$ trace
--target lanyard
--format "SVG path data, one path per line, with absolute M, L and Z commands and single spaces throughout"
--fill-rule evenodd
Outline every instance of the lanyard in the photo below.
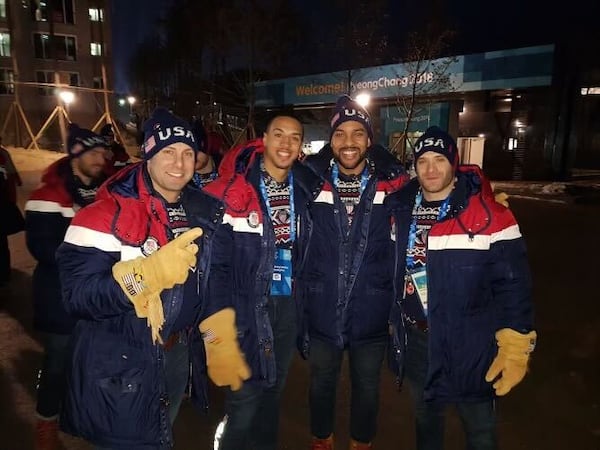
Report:
M 359 200 L 366 188 L 369 178 L 369 166 L 368 162 L 367 162 L 363 171 L 361 175 L 360 193 Z M 337 163 L 332 160 L 332 177 L 333 183 L 339 194 L 339 168 Z
M 412 251 L 415 247 L 416 243 L 417 225 L 417 221 L 416 214 L 419 207 L 421 206 L 423 198 L 422 190 L 419 189 L 415 198 L 415 202 L 412 213 L 412 219 L 409 230 L 408 242 L 406 256 L 406 266 L 408 270 L 413 269 L 415 264 L 414 260 L 414 256 Z M 439 213 L 438 212 L 437 222 L 441 221 L 447 214 L 449 209 L 450 197 L 448 196 L 441 205 Z
M 294 195 L 293 174 L 291 169 L 288 174 L 289 195 L 290 223 L 290 242 L 293 243 L 296 238 L 296 223 L 295 216 Z M 260 186 L 261 194 L 266 205 L 269 218 L 272 222 L 272 210 L 270 204 L 262 171 L 261 170 L 260 179 Z

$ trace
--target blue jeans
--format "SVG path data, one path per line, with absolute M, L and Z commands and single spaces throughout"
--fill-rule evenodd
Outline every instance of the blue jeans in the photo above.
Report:
M 62 402 L 66 387 L 66 363 L 70 355 L 69 340 L 70 342 L 70 335 L 47 333 L 41 333 L 41 338 L 45 353 L 38 380 L 37 395 L 37 402 L 36 411 L 38 415 L 44 418 L 51 418 L 59 415 Z
M 446 404 L 432 401 L 424 401 L 423 396 L 428 367 L 428 339 L 427 334 L 413 327 L 407 326 L 408 345 L 404 364 L 406 381 L 415 404 L 417 450 L 442 450 L 444 438 L 444 413 Z M 496 432 L 496 417 L 494 400 L 474 403 L 460 402 L 455 405 L 465 431 L 468 450 L 493 450 L 497 449 Z
M 169 419 L 172 426 L 177 416 L 189 380 L 190 368 L 189 348 L 187 342 L 176 342 L 169 350 L 165 351 L 165 372 L 167 389 L 167 393 L 169 400 Z
M 352 347 L 348 348 L 351 385 L 351 405 L 350 432 L 351 438 L 359 442 L 368 443 L 372 441 L 375 435 L 379 403 L 379 393 L 380 373 L 386 349 L 386 339 Z M 343 357 L 343 350 L 336 347 L 332 344 L 311 337 L 309 358 L 310 372 L 310 381 L 309 398 L 311 429 L 312 435 L 323 440 L 333 433 L 335 420 L 336 390 Z
M 273 386 L 267 387 L 251 382 L 244 383 L 241 389 L 237 391 L 228 390 L 226 395 L 225 408 L 227 420 L 219 445 L 219 450 L 244 450 L 250 443 L 253 449 L 260 450 L 276 450 L 278 437 L 280 400 L 294 352 L 296 336 L 296 305 L 290 297 L 274 297 L 269 299 L 267 306 L 273 334 L 273 349 L 275 357 L 276 373 L 276 381 Z M 261 374 L 253 374 L 257 379 Z

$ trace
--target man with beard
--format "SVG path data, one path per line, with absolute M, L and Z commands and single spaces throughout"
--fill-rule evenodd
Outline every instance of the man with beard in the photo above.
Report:
M 335 419 L 336 389 L 344 352 L 348 350 L 352 388 L 350 435 L 352 449 L 369 449 L 376 432 L 380 372 L 387 342 L 389 313 L 393 298 L 393 250 L 390 232 L 390 219 L 383 206 L 384 197 L 406 182 L 407 178 L 400 164 L 385 148 L 373 144 L 373 130 L 368 112 L 348 96 L 343 96 L 337 102 L 331 122 L 331 142 L 316 155 L 307 157 L 305 163 L 321 177 L 324 185 L 311 206 L 313 225 L 304 263 L 297 274 L 296 289 L 301 325 L 299 340 L 300 351 L 310 362 L 310 385 L 309 396 L 313 450 L 333 450 L 333 435 Z
M 271 120 L 262 138 L 237 147 L 228 152 L 221 164 L 219 177 L 203 189 L 225 199 L 226 209 L 223 222 L 230 234 L 217 241 L 222 248 L 231 248 L 230 252 L 219 254 L 214 253 L 209 283 L 211 287 L 206 313 L 231 306 L 235 309 L 238 332 L 237 339 L 252 371 L 252 377 L 238 389 L 234 386 L 226 392 L 224 425 L 218 448 L 222 450 L 274 450 L 278 448 L 279 402 L 293 354 L 296 337 L 296 310 L 292 295 L 292 276 L 302 264 L 302 244 L 309 235 L 310 221 L 307 208 L 318 189 L 319 179 L 310 170 L 297 161 L 303 138 L 303 127 L 296 118 L 286 115 L 278 115 Z M 221 338 L 208 333 L 202 325 L 207 349 L 207 362 L 209 375 L 215 370 L 211 348 L 213 340 Z
M 76 211 L 92 202 L 100 185 L 104 179 L 105 158 L 108 146 L 104 137 L 71 123 L 67 143 L 68 156 L 58 160 L 48 167 L 42 177 L 42 185 L 34 190 L 25 206 L 25 231 L 28 250 L 37 261 L 33 276 L 34 328 L 40 333 L 45 352 L 42 368 L 39 376 L 37 392 L 35 450 L 52 450 L 58 448 L 58 418 L 65 381 L 64 367 L 67 356 L 67 345 L 76 320 L 66 312 L 61 299 L 61 289 L 55 253 L 64 238 L 67 229 Z

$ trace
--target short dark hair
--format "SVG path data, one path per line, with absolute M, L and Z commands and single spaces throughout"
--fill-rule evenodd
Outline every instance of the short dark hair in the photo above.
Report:
M 304 126 L 300 119 L 295 115 L 293 111 L 289 110 L 279 110 L 273 113 L 269 118 L 267 124 L 265 128 L 265 132 L 268 132 L 274 120 L 281 117 L 287 117 L 295 120 L 301 125 L 301 129 L 302 137 L 304 137 Z

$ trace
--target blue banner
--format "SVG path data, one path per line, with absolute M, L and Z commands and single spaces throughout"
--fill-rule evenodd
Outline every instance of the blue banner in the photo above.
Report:
M 370 94 L 372 98 L 390 98 L 410 95 L 414 87 L 418 96 L 450 93 L 462 91 L 472 91 L 496 89 L 510 89 L 550 85 L 552 80 L 554 45 L 547 45 L 428 60 L 418 63 L 406 63 L 290 78 L 256 83 L 256 105 L 265 107 L 287 105 L 328 104 L 334 103 L 339 96 L 345 93 L 353 95 L 364 92 Z

